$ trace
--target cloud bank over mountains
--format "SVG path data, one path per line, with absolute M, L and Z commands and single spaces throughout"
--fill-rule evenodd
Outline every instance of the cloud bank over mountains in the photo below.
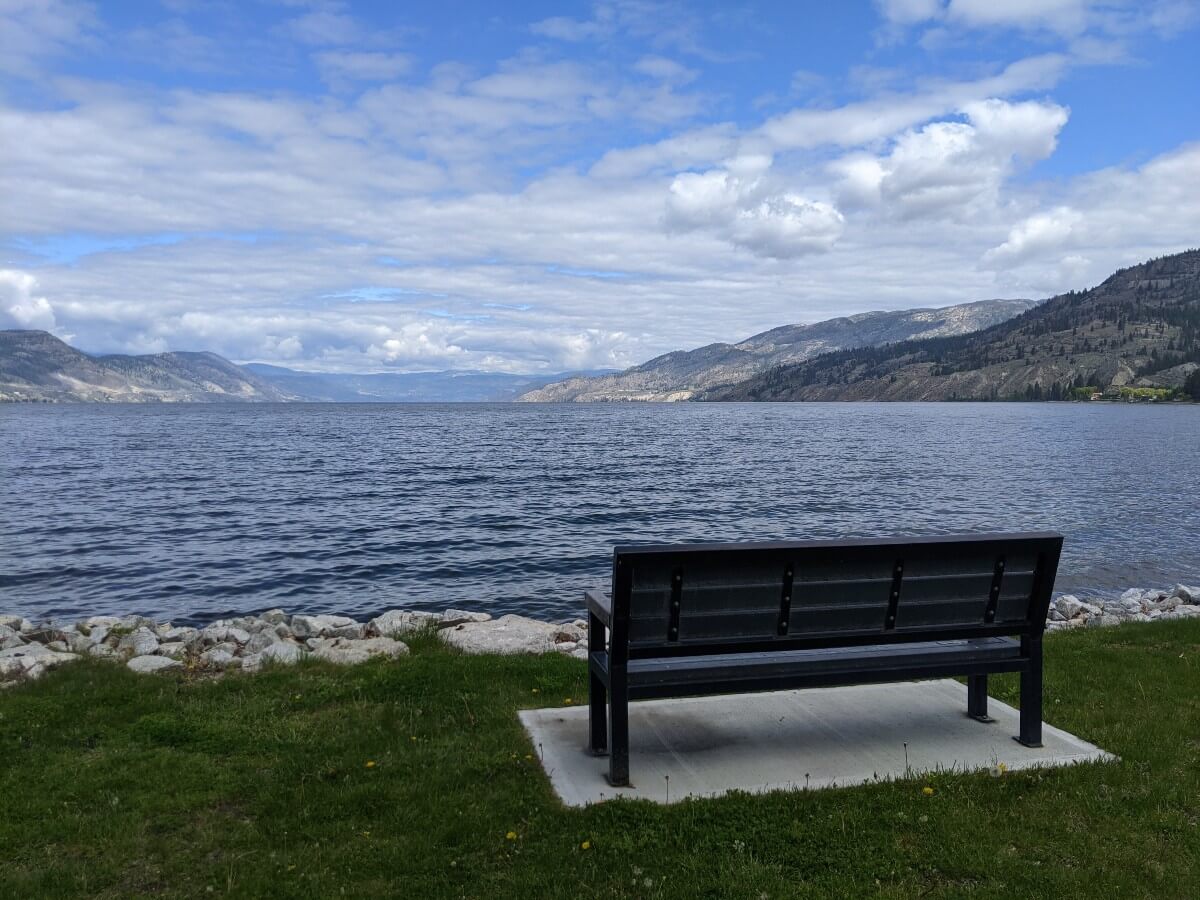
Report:
M 315 2 L 261 8 L 262 21 L 235 21 L 175 2 L 141 22 L 114 21 L 103 7 L 58 0 L 0 0 L 0 183 L 5 251 L 0 265 L 0 327 L 47 328 L 89 350 L 141 353 L 205 347 L 232 358 L 332 370 L 476 369 L 529 372 L 630 365 L 669 349 L 746 336 L 771 326 L 883 308 L 942 305 L 995 296 L 1035 296 L 1087 285 L 1121 264 L 1196 245 L 1200 227 L 1200 145 L 1188 138 L 1106 158 L 1102 147 L 1069 145 L 1073 129 L 1104 120 L 1106 108 L 1076 85 L 1155 65 L 1153 56 L 1196 28 L 1193 3 L 882 2 L 815 76 L 770 38 L 773 10 L 753 8 L 736 20 L 686 7 L 610 1 L 538 22 L 483 16 L 472 35 L 438 19 L 380 22 L 350 5 Z M 1197 122 L 1195 107 L 1168 111 Z

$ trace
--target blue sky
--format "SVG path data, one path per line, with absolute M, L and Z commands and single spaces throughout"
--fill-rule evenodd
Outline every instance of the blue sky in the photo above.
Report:
M 740 338 L 772 326 L 878 309 L 945 305 L 996 296 L 1042 296 L 1095 283 L 1123 264 L 1200 244 L 1200 167 L 1196 2 L 891 0 L 875 3 L 391 3 L 0 0 L 0 327 L 44 327 L 88 350 L 108 353 L 208 348 L 232 357 L 331 371 L 476 369 L 528 372 L 629 365 L 671 349 Z

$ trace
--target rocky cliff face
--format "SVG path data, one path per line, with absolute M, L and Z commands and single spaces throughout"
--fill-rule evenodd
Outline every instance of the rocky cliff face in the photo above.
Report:
M 1200 363 L 1200 251 L 1188 251 L 1119 271 L 1094 289 L 1057 296 L 1011 319 L 975 333 L 839 351 L 758 374 L 738 384 L 711 389 L 697 399 L 724 400 L 947 400 L 1060 399 L 1087 388 L 1119 393 L 1122 388 L 1180 388 L 1192 384 Z
M 958 335 L 986 328 L 1032 308 L 1035 300 L 986 300 L 946 308 L 864 313 L 808 325 L 787 325 L 757 334 L 737 344 L 716 343 L 689 351 L 674 351 L 617 374 L 569 379 L 529 392 L 518 399 L 529 402 L 646 401 L 684 401 L 726 385 L 740 382 L 777 367 L 804 361 L 831 351 L 913 339 Z
M 283 401 L 297 398 L 216 354 L 183 352 L 138 356 L 88 356 L 44 331 L 0 331 L 0 401 L 102 402 L 156 402 Z

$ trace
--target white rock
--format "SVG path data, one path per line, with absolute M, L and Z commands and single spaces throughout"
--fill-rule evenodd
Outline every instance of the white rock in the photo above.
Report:
M 1186 605 L 1180 605 L 1174 609 L 1163 614 L 1163 618 L 1174 618 L 1172 619 L 1200 617 L 1200 606 Z
M 1063 618 L 1069 620 L 1080 614 L 1083 610 L 1083 604 L 1073 595 L 1065 594 L 1055 600 L 1053 607 Z
M 245 652 L 252 654 L 258 653 L 281 640 L 273 630 L 265 630 L 253 634 L 245 646 Z
M 24 627 L 30 624 L 27 619 L 16 615 L 0 615 L 0 626 L 9 628 L 16 632 L 22 631 Z
M 139 615 L 127 615 L 120 618 L 117 623 L 122 629 L 136 630 L 142 628 L 152 629 L 155 624 L 153 620 Z
M 1048 614 L 1048 624 L 1057 624 L 1065 621 L 1066 617 L 1055 608 L 1051 608 Z
M 349 617 L 322 614 L 314 616 L 308 615 L 296 615 L 292 617 L 291 628 L 296 637 L 340 637 L 355 638 L 364 636 L 365 627 Z
M 563 653 L 571 653 L 578 647 L 578 643 L 573 641 L 567 641 L 565 642 L 561 641 L 556 643 L 554 649 Z
M 240 659 L 226 649 L 222 645 L 208 650 L 200 654 L 199 659 L 203 665 L 213 668 L 222 669 L 239 667 L 241 663 Z
M 85 635 L 81 633 L 74 633 L 70 635 L 68 642 L 69 649 L 73 652 L 82 654 L 87 652 L 89 648 L 95 644 L 96 640 L 90 635 Z
M 395 657 L 409 652 L 407 645 L 402 642 L 386 637 L 379 637 L 362 640 L 353 640 L 345 638 L 331 638 L 320 641 L 313 651 L 315 656 L 321 659 L 341 665 L 352 665 L 362 663 L 375 656 Z
M 36 663 L 27 669 L 25 673 L 25 678 L 29 680 L 36 680 L 43 676 L 48 670 L 47 666 L 41 663 Z
M 241 670 L 244 672 L 258 672 L 262 666 L 261 653 L 252 653 L 241 657 Z
M 446 628 L 468 623 L 480 623 L 490 621 L 492 617 L 486 613 L 471 612 L 454 609 L 447 609 L 440 615 L 439 628 Z
M 239 645 L 247 643 L 250 639 L 250 633 L 239 627 L 220 622 L 211 624 L 202 629 L 200 633 L 200 639 L 205 642 L 210 642 L 216 644 L 231 642 Z
M 98 658 L 112 658 L 117 655 L 115 649 L 103 643 L 97 643 L 86 649 L 88 655 Z
M 273 625 L 286 624 L 288 620 L 288 615 L 284 610 L 276 608 L 260 614 L 259 618 L 268 623 Z
M 164 656 L 174 659 L 181 659 L 186 655 L 187 643 L 181 642 L 165 642 L 160 644 L 157 651 L 158 654 Z
M 1196 603 L 1200 602 L 1200 591 L 1194 588 L 1181 584 L 1176 584 L 1171 592 L 1170 596 L 1188 604 Z
M 256 655 L 261 662 L 271 662 L 288 665 L 296 663 L 305 655 L 305 651 L 298 645 L 290 642 L 280 641 L 267 647 Z
M 467 653 L 474 654 L 494 653 L 498 654 L 545 653 L 554 649 L 559 626 L 516 615 L 506 615 L 494 621 L 469 622 L 441 630 L 439 634 L 445 642 Z
M 1103 614 L 1103 609 L 1098 605 L 1083 601 L 1079 601 L 1082 613 L 1089 617 L 1095 617 Z
M 0 681 L 3 681 L 19 677 L 26 671 L 26 666 L 22 663 L 21 659 L 8 657 L 0 657 Z
M 1104 614 L 1099 616 L 1095 616 L 1089 619 L 1088 624 L 1091 627 L 1108 627 L 1120 624 L 1121 619 L 1114 615 Z
M 21 646 L 0 650 L 0 659 L 18 659 L 27 668 L 36 662 L 40 662 L 52 667 L 59 664 L 77 659 L 78 655 L 71 653 L 62 653 L 54 651 L 40 644 L 34 643 L 29 643 Z
M 201 633 L 199 629 L 193 627 L 183 626 L 175 626 L 162 631 L 158 636 L 165 642 L 178 642 L 189 643 L 197 638 Z
M 388 611 L 373 619 L 368 624 L 368 633 L 376 636 L 395 637 L 432 627 L 439 623 L 442 617 L 437 614 L 422 611 L 398 609 Z
M 121 625 L 121 618 L 113 616 L 94 616 L 85 620 L 84 624 L 90 628 L 102 627 L 108 629 Z
M 588 652 L 586 648 L 582 647 L 578 647 L 569 654 L 574 658 L 584 660 L 588 659 Z
M 163 656 L 140 656 L 130 659 L 126 664 L 129 669 L 139 673 L 150 673 L 172 669 L 181 668 L 182 664 L 180 661 Z
M 136 657 L 153 654 L 157 650 L 159 642 L 157 637 L 149 627 L 141 626 L 132 632 L 121 637 L 116 648 L 118 653 Z
M 1120 595 L 1119 600 L 1123 603 L 1130 601 L 1135 601 L 1140 603 L 1144 592 L 1140 589 L 1132 588 L 1125 591 Z

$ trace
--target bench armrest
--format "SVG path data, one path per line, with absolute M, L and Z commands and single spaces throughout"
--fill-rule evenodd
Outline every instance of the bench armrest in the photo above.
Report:
M 593 614 L 607 627 L 612 627 L 612 604 L 610 592 L 599 589 L 593 589 L 585 592 L 585 599 L 588 611 Z

